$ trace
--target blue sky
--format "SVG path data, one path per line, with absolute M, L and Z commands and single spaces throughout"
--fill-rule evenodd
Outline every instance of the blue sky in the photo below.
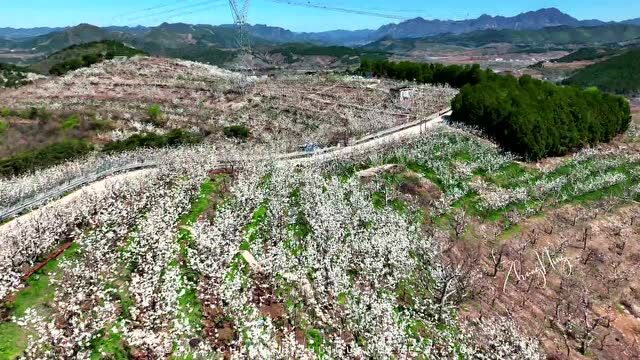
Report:
M 155 25 L 164 21 L 214 24 L 231 23 L 231 16 L 226 0 L 112 0 L 0 0 L 0 27 L 68 26 L 83 22 L 99 25 Z M 421 16 L 428 19 L 461 19 L 475 17 L 483 14 L 511 16 L 521 12 L 546 7 L 555 7 L 579 19 L 621 20 L 640 17 L 640 0 L 578 0 L 544 1 L 466 0 L 448 1 L 416 0 L 311 0 L 312 3 L 344 8 L 370 11 L 403 17 Z M 252 0 L 249 18 L 250 22 L 284 27 L 296 31 L 318 31 L 340 29 L 376 28 L 384 24 L 399 20 L 305 8 L 276 3 L 269 0 Z M 144 11 L 140 10 L 155 7 L 159 8 Z M 290 0 L 301 2 L 308 0 Z

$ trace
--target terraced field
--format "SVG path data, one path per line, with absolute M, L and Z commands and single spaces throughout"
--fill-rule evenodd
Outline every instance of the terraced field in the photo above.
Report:
M 59 205 L 41 209 L 38 216 L 20 219 L 0 227 L 2 238 L 0 293 L 4 307 L 0 329 L 0 358 L 199 358 L 257 358 L 468 357 L 536 359 L 546 354 L 580 354 L 583 346 L 604 359 L 624 352 L 606 340 L 613 333 L 628 356 L 638 351 L 625 324 L 637 321 L 632 313 L 618 312 L 605 328 L 606 305 L 629 303 L 628 284 L 619 276 L 632 266 L 637 249 L 630 242 L 616 271 L 591 272 L 614 265 L 614 254 L 588 255 L 605 225 L 592 226 L 584 247 L 580 231 L 596 221 L 617 224 L 628 239 L 637 238 L 637 228 L 622 220 L 639 209 L 633 203 L 640 189 L 636 138 L 631 133 L 619 142 L 546 163 L 524 164 L 468 131 L 441 125 L 415 140 L 381 144 L 377 149 L 329 160 L 296 165 L 275 161 L 236 161 L 234 173 L 207 172 L 231 157 L 228 149 L 218 156 L 214 148 L 176 151 L 157 168 L 140 176 L 118 179 Z M 539 334 L 530 323 L 544 323 L 553 312 L 552 294 L 588 298 L 590 302 L 582 307 L 587 324 L 576 320 L 570 303 Z M 543 299 L 535 311 L 513 315 L 522 295 Z M 608 296 L 601 287 L 574 285 L 569 279 L 583 279 L 587 285 L 601 278 L 610 285 Z M 548 272 L 536 271 L 535 254 L 546 254 L 540 261 Z M 567 205 L 578 215 L 560 223 Z M 520 269 L 531 271 L 515 276 L 513 265 L 520 255 Z M 247 159 L 256 154 L 233 153 L 235 159 Z M 622 215 L 614 215 L 606 206 L 621 207 Z M 552 235 L 554 230 L 566 236 L 564 244 Z M 531 228 L 539 229 L 537 240 L 532 242 Z M 564 329 L 571 328 L 572 337 L 564 338 Z
M 98 152 L 59 165 L 0 180 L 0 211 L 95 173 L 133 163 L 154 163 L 152 168 L 110 177 L 0 226 L 0 359 L 205 359 L 213 358 L 300 359 L 427 358 L 500 359 L 585 358 L 619 359 L 640 357 L 640 318 L 638 284 L 634 276 L 639 256 L 640 140 L 637 122 L 611 143 L 535 163 L 523 163 L 473 130 L 434 120 L 397 134 L 355 140 L 363 135 L 423 120 L 447 107 L 456 90 L 416 85 L 414 98 L 399 102 L 390 91 L 402 83 L 340 75 L 249 77 L 201 64 L 154 58 L 107 61 L 39 84 L 0 92 L 0 99 L 7 99 L 9 131 L 14 134 L 18 116 L 28 109 L 90 113 L 116 126 L 92 130 L 100 137 L 126 137 L 131 134 L 187 128 L 207 135 L 207 142 L 189 146 L 141 149 L 109 154 Z M 282 153 L 298 150 L 301 143 L 339 150 L 293 160 Z M 222 128 L 240 123 L 252 131 L 246 142 L 224 138 Z M 24 126 L 48 121 L 36 118 Z
M 124 139 L 134 134 L 149 132 L 164 133 L 171 129 L 181 129 L 195 131 L 207 136 L 209 142 L 233 144 L 224 134 L 224 127 L 236 125 L 246 126 L 252 132 L 249 142 L 292 149 L 307 143 L 330 144 L 418 119 L 446 108 L 457 91 L 447 87 L 419 86 L 412 101 L 399 102 L 390 93 L 390 89 L 403 85 L 399 82 L 338 75 L 284 75 L 273 78 L 246 76 L 201 63 L 160 58 L 136 57 L 131 59 L 106 61 L 44 82 L 15 89 L 0 91 L 0 100 L 7 114 L 27 112 L 32 108 L 43 109 L 50 119 L 60 112 L 63 120 L 75 114 L 79 119 L 86 117 L 88 122 L 98 122 L 103 131 L 91 135 L 99 142 Z M 17 128 L 33 119 L 2 115 Z M 157 115 L 149 116 L 152 107 Z

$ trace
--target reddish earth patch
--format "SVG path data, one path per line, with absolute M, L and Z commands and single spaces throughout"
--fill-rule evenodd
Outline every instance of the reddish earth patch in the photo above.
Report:
M 435 184 L 422 175 L 407 169 L 404 166 L 396 164 L 389 164 L 367 169 L 361 171 L 356 174 L 364 184 L 373 184 L 384 175 L 398 175 L 402 177 L 402 181 L 397 187 L 398 196 L 403 200 L 424 208 L 430 208 L 434 202 L 440 199 L 442 195 L 441 189 Z
M 32 268 L 26 271 L 22 278 L 23 281 L 25 281 L 29 278 L 35 273 L 43 268 L 51 261 L 56 259 L 65 252 L 68 248 L 72 246 L 73 242 L 67 242 L 62 245 L 48 256 L 45 260 L 39 263 Z
M 231 351 L 235 349 L 234 343 L 239 337 L 234 325 L 224 313 L 224 307 L 216 297 L 212 294 L 200 294 L 200 298 L 203 299 L 203 312 L 204 318 L 203 322 L 204 330 L 203 328 L 204 340 L 206 341 L 223 354 L 223 359 L 229 359 Z M 192 339 L 191 341 L 199 343 L 200 339 Z
M 608 200 L 585 207 L 568 206 L 549 212 L 545 217 L 528 219 L 520 223 L 521 231 L 504 240 L 492 234 L 489 228 L 476 232 L 478 245 L 473 251 L 464 250 L 469 244 L 460 242 L 454 245 L 450 253 L 458 257 L 458 261 L 467 261 L 472 257 L 480 268 L 482 276 L 476 287 L 480 289 L 477 296 L 467 304 L 462 316 L 468 320 L 501 316 L 512 317 L 528 335 L 539 339 L 551 359 L 577 359 L 585 357 L 614 360 L 640 358 L 640 281 L 635 274 L 640 263 L 640 205 L 623 205 Z

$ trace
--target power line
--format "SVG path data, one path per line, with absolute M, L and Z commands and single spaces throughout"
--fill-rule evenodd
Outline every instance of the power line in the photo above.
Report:
M 137 20 L 146 19 L 152 17 L 158 17 L 186 10 L 208 5 L 212 5 L 223 1 L 225 0 L 208 0 L 192 4 L 164 10 L 160 12 L 156 12 L 151 14 L 147 14 L 128 19 L 127 21 L 130 22 L 139 21 Z
M 179 2 L 174 1 L 170 3 L 167 3 L 154 6 L 142 9 L 132 11 L 117 15 L 117 16 L 122 17 L 140 13 L 143 12 L 156 10 L 175 5 L 179 3 L 184 3 L 189 1 L 187 0 L 183 1 L 177 1 Z
M 145 19 L 145 21 L 150 21 L 161 20 L 165 21 L 173 19 L 179 17 L 203 12 L 204 11 L 222 7 L 227 5 L 226 4 L 220 3 L 211 3 L 201 7 L 187 11 L 182 12 L 166 17 L 162 15 L 152 15 Z
M 356 9 L 352 9 L 342 8 L 320 4 L 316 4 L 309 2 L 304 3 L 287 0 L 268 0 L 272 2 L 294 6 L 318 9 L 339 12 L 361 15 L 378 17 L 397 20 L 408 20 L 408 17 L 383 13 Z

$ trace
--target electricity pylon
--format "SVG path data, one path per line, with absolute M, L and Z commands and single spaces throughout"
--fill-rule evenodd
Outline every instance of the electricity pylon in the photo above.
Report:
M 229 0 L 229 4 L 231 9 L 234 21 L 238 31 L 237 39 L 237 43 L 240 53 L 240 55 L 247 69 L 251 69 L 251 50 L 250 37 L 247 30 L 247 23 L 250 0 Z

